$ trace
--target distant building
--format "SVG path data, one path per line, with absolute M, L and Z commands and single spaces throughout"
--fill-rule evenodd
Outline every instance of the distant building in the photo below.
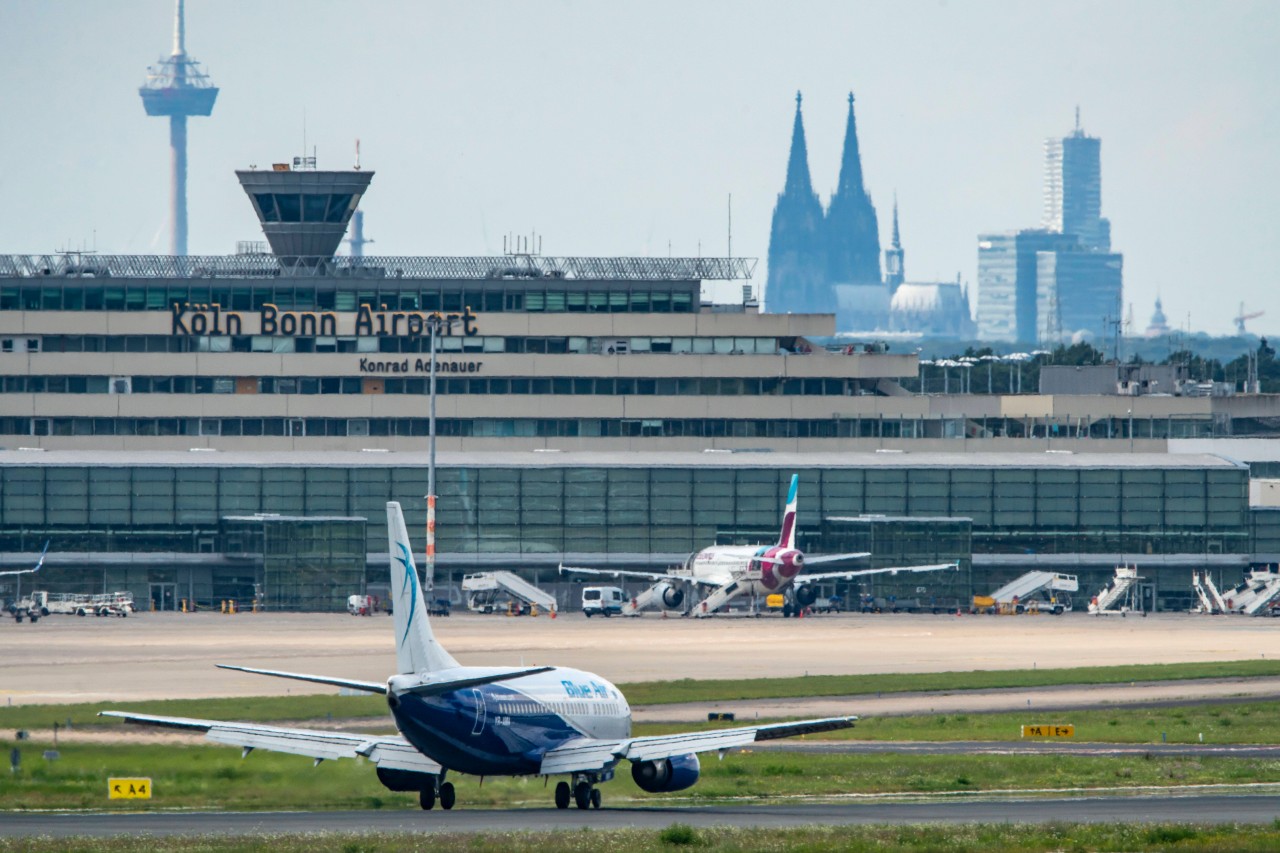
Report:
M 956 282 L 908 282 L 905 278 L 905 252 L 901 240 L 897 202 L 895 197 L 893 214 L 892 245 L 884 253 L 886 279 L 884 291 L 890 296 L 888 326 L 889 331 L 915 333 L 928 337 L 972 339 L 975 333 L 967 291 L 961 284 L 958 276 Z
M 1150 338 L 1160 337 L 1170 333 L 1171 329 L 1168 324 L 1166 316 L 1163 311 L 1161 298 L 1158 295 L 1155 302 L 1155 308 L 1150 323 L 1145 331 L 1145 337 Z
M 1086 136 L 1081 127 L 1077 108 L 1075 128 L 1069 136 L 1045 139 L 1045 180 L 1044 193 L 1045 207 L 1042 225 L 1046 230 L 1078 235 L 1082 248 L 1106 252 L 1110 250 L 1110 222 L 1101 216 L 1101 184 L 1100 139 Z
M 1110 329 L 1120 319 L 1123 257 L 1117 253 L 1091 252 L 1075 248 L 1036 252 L 1036 283 L 1037 340 L 1042 342 L 1067 343 L 1106 340 Z
M 979 235 L 979 256 L 977 321 L 979 337 L 984 340 L 1056 343 L 1105 338 L 1109 323 L 1119 322 L 1122 291 L 1123 256 L 1112 252 L 1110 221 L 1101 216 L 1100 140 L 1086 135 L 1080 126 L 1078 109 L 1072 134 L 1045 140 L 1044 218 L 1041 229 Z
M 1035 229 L 1027 229 L 1019 231 L 981 234 L 979 238 L 978 266 L 977 331 L 979 339 L 986 341 L 1031 342 L 1037 340 L 1037 253 L 1078 247 L 1078 240 L 1075 236 Z
M 880 248 L 876 210 L 864 185 L 857 134 L 853 94 L 849 93 L 845 136 L 838 187 L 828 206 L 824 226 L 829 280 L 834 284 L 881 285 Z
M 791 145 L 784 190 L 780 193 L 773 212 L 764 302 L 768 313 L 836 313 L 835 295 L 827 280 L 823 210 L 810 178 L 802 113 L 802 95 L 797 92 Z
M 802 98 L 798 95 L 785 185 L 773 212 L 764 310 L 771 313 L 837 313 L 837 328 L 879 328 L 887 321 L 889 293 L 881 276 L 878 225 L 875 209 L 864 185 L 857 135 L 852 93 L 849 97 L 849 108 L 839 182 L 825 213 L 811 182 L 801 108 Z

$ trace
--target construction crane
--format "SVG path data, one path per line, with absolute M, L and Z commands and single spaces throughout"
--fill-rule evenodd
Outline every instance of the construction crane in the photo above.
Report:
M 1238 314 L 1233 319 L 1236 325 L 1238 335 L 1242 335 L 1246 334 L 1245 323 L 1248 320 L 1255 319 L 1264 315 L 1266 311 L 1258 311 L 1249 313 L 1245 313 L 1245 308 L 1244 303 L 1240 303 Z

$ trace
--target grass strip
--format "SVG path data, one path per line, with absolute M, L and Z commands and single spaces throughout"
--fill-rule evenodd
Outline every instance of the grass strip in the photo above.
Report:
M 995 824 L 892 826 L 823 826 L 769 829 L 721 827 L 697 828 L 675 822 L 664 829 L 584 830 L 500 833 L 337 833 L 269 834 L 235 837 L 204 835 L 149 840 L 175 853 L 248 853 L 270 848 L 275 853 L 372 853 L 385 850 L 414 851 L 466 850 L 475 853 L 598 853 L 604 849 L 652 853 L 691 850 L 707 853 L 818 851 L 955 851 L 1009 851 L 1027 853 L 1067 850 L 1120 851 L 1161 851 L 1267 853 L 1280 848 L 1280 828 L 1275 825 L 1136 824 L 1089 824 L 1051 823 L 1039 826 Z M 0 853 L 42 853 L 72 849 L 86 853 L 128 853 L 139 848 L 138 837 L 120 837 L 108 839 L 0 839 Z
M 965 672 L 901 673 L 862 675 L 817 675 L 786 678 L 724 680 L 699 680 L 687 679 L 665 682 L 639 682 L 620 685 L 632 706 L 758 699 L 809 697 L 1034 687 L 1221 678 L 1280 676 L 1280 660 L 1259 659 L 1226 662 L 1155 664 L 1055 669 L 983 670 Z
M 1198 785 L 1280 784 L 1280 760 L 1213 757 L 1029 755 L 860 755 L 738 751 L 720 760 L 704 755 L 701 778 L 695 786 L 679 793 L 652 795 L 638 790 L 626 769 L 602 789 L 610 805 L 694 805 L 728 801 L 745 802 L 844 794 L 926 793 L 1155 787 Z M 257 751 L 244 760 L 234 747 L 207 746 L 63 744 L 55 761 L 41 757 L 48 744 L 20 743 L 23 755 L 20 772 L 0 774 L 0 801 L 5 809 L 83 809 L 133 811 L 154 808 L 249 810 L 417 808 L 415 795 L 384 790 L 367 761 L 331 761 L 314 768 L 308 758 Z M 541 777 L 477 777 L 453 776 L 461 808 L 546 808 L 553 792 Z M 108 777 L 151 777 L 153 800 L 107 800 Z M 6 754 L 16 744 L 4 740 L 0 745 Z
M 620 685 L 632 706 L 778 698 L 790 698 L 1072 685 L 1109 684 L 1130 682 L 1280 676 L 1280 661 L 1263 659 L 1231 662 L 1166 664 L 1049 669 L 836 676 L 806 676 L 778 679 L 710 680 L 685 679 L 667 682 L 639 682 Z M 284 696 L 159 700 L 0 707 L 0 730 L 51 728 L 53 724 L 92 725 L 115 724 L 112 720 L 97 717 L 97 711 L 111 709 L 164 715 L 258 722 L 297 720 L 375 718 L 386 721 L 385 700 L 380 696 L 343 696 L 332 694 L 294 694 Z
M 1022 724 L 1074 725 L 1075 741 L 1126 744 L 1182 743 L 1231 744 L 1280 744 L 1280 703 L 1245 700 L 1213 704 L 1141 708 L 1117 707 L 1100 710 L 1038 711 L 1033 708 L 1014 712 L 872 717 L 861 718 L 854 728 L 813 736 L 821 740 L 942 741 L 1018 741 Z M 739 720 L 734 723 L 712 722 L 638 723 L 634 732 L 643 735 L 667 734 L 682 731 L 715 729 L 733 725 L 751 724 L 757 721 Z M 850 703 L 849 713 L 857 714 L 857 700 Z

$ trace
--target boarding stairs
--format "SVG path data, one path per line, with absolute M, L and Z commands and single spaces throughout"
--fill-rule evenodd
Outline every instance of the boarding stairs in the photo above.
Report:
M 463 577 L 462 590 L 467 600 L 468 609 L 479 612 L 494 612 L 495 606 L 501 598 L 549 611 L 557 610 L 557 603 L 555 597 L 508 571 L 495 571 L 471 574 Z
M 738 595 L 740 590 L 740 585 L 737 579 L 724 586 L 718 587 L 711 592 L 701 601 L 694 606 L 693 613 L 695 617 L 703 617 L 710 616 Z
M 1210 594 L 1206 582 L 1212 584 L 1206 572 L 1203 576 L 1198 572 L 1193 571 L 1192 576 L 1193 589 L 1199 601 L 1199 612 L 1208 614 L 1222 613 L 1222 609 Z
M 1280 589 L 1280 576 L 1267 570 L 1256 570 L 1250 572 L 1242 583 L 1223 595 L 1228 612 L 1236 612 L 1248 615 L 1256 615 L 1271 602 L 1275 599 Z
M 1091 614 L 1099 614 L 1109 612 L 1120 612 L 1133 609 L 1131 599 L 1135 586 L 1140 579 L 1136 565 L 1130 564 L 1116 567 L 1114 577 L 1090 602 L 1088 610 Z
M 1078 591 L 1078 576 L 1039 570 L 1033 570 L 1002 586 L 990 595 L 995 602 L 1002 605 L 1013 603 L 1016 598 L 1019 603 L 1027 601 L 1030 597 L 1045 590 L 1069 592 Z
M 1259 571 L 1252 574 L 1257 585 L 1255 598 L 1245 606 L 1242 611 L 1245 615 L 1255 616 L 1264 615 L 1280 602 L 1280 574 L 1269 572 Z

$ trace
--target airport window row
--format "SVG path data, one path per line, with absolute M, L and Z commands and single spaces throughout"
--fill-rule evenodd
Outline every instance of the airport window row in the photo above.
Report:
M 437 434 L 447 437 L 616 437 L 787 438 L 936 438 L 961 439 L 975 435 L 1045 439 L 1126 437 L 1125 429 L 1132 428 L 1135 438 L 1190 438 L 1215 436 L 1213 419 L 1183 420 L 1169 418 L 1127 419 L 1122 417 L 1082 424 L 1074 420 L 1034 419 L 1004 419 L 837 417 L 826 419 L 758 419 L 633 417 L 608 419 L 594 418 L 438 418 Z M 427 436 L 427 418 L 343 418 L 231 417 L 227 418 L 65 417 L 0 417 L 0 435 L 31 436 L 277 436 L 305 437 L 334 436 Z
M 836 396 L 856 394 L 860 386 L 857 380 L 810 378 L 663 377 L 659 378 L 603 377 L 513 377 L 461 378 L 437 377 L 437 393 L 444 395 L 549 395 L 738 396 Z M 91 394 L 279 394 L 283 395 L 350 394 L 427 395 L 429 378 L 315 377 L 126 376 L 122 377 L 61 375 L 36 376 L 0 376 L 0 389 L 5 393 Z
M 699 309 L 700 297 L 697 281 L 684 287 L 656 286 L 639 282 L 560 284 L 550 289 L 543 281 L 500 280 L 482 288 L 471 283 L 466 287 L 460 282 L 429 286 L 417 281 L 385 289 L 353 289 L 349 283 L 336 282 L 326 285 L 283 283 L 267 283 L 210 285 L 194 278 L 191 282 L 173 281 L 104 283 L 78 280 L 56 284 L 0 286 L 0 310 L 55 311 L 169 311 L 174 304 L 218 304 L 226 311 L 258 311 L 272 303 L 282 310 L 355 312 L 362 304 L 394 311 L 461 311 L 468 307 L 478 313 L 514 312 L 587 313 L 691 313 Z
M 429 353 L 431 338 L 416 336 L 284 336 L 130 335 L 46 335 L 39 337 L 0 337 L 0 352 L 148 352 L 375 353 Z M 680 337 L 642 336 L 602 339 L 590 337 L 478 336 L 451 336 L 437 339 L 437 352 L 564 354 L 604 353 L 715 354 L 776 354 L 797 345 L 794 340 L 769 337 Z

